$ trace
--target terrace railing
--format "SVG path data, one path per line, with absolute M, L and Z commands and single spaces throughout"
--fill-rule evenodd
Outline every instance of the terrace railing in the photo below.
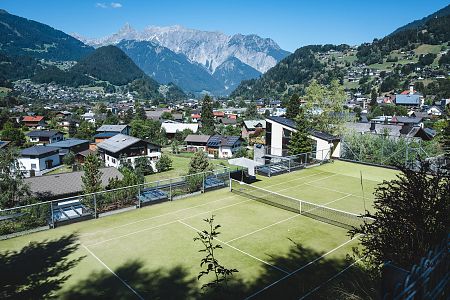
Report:
M 0 239 L 4 239 L 29 232 L 53 228 L 61 225 L 102 217 L 129 210 L 140 208 L 144 206 L 165 201 L 173 201 L 190 196 L 230 186 L 230 169 L 225 167 L 216 170 L 146 183 L 102 191 L 94 193 L 47 201 L 0 210 Z

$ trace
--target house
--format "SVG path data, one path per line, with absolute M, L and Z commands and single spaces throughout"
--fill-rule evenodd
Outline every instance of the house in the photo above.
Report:
M 60 141 L 64 140 L 64 135 L 62 132 L 55 130 L 37 130 L 35 131 L 31 131 L 25 135 L 29 137 L 29 141 L 38 145 L 42 145 L 54 143 Z
M 199 125 L 198 123 L 179 123 L 174 121 L 169 120 L 165 121 L 161 124 L 161 129 L 164 129 L 167 137 L 170 139 L 174 138 L 174 137 L 177 132 L 181 132 L 184 130 L 188 129 L 195 133 L 198 131 Z
M 22 120 L 22 124 L 30 128 L 40 128 L 45 127 L 46 123 L 45 122 L 45 117 L 43 116 L 24 116 Z
M 207 152 L 210 157 L 225 158 L 231 158 L 240 148 L 242 144 L 242 139 L 238 136 L 229 136 L 215 135 L 210 137 L 207 143 Z
M 201 117 L 201 115 L 199 114 L 191 114 L 191 116 L 192 122 L 196 123 L 200 121 Z
M 296 132 L 296 122 L 290 119 L 282 117 L 273 117 L 275 116 L 266 118 L 266 143 L 268 150 L 267 154 L 277 156 L 288 156 L 288 146 L 291 139 L 292 133 Z M 316 158 L 321 160 L 326 158 L 335 157 L 340 157 L 340 140 L 338 137 L 322 132 L 314 130 L 310 130 L 309 138 L 313 141 L 313 149 L 316 153 Z
M 90 142 L 88 140 L 76 139 L 69 139 L 61 141 L 53 143 L 52 143 L 51 147 L 57 147 L 61 149 L 59 151 L 61 158 L 63 157 L 70 152 L 76 154 L 82 151 L 88 150 Z
M 121 163 L 121 159 L 126 159 L 130 164 L 134 166 L 135 159 L 142 157 L 146 157 L 151 160 L 153 168 L 155 168 L 155 162 L 161 157 L 161 147 L 138 138 L 122 134 L 118 134 L 98 144 L 97 145 L 98 152 L 101 158 L 105 163 L 106 166 L 112 166 L 118 168 Z
M 130 126 L 128 125 L 103 125 L 97 129 L 96 132 L 98 132 L 94 135 L 95 143 L 99 143 L 120 133 L 121 134 L 129 135 L 130 133 Z
M 184 142 L 186 143 L 186 147 L 187 151 L 195 152 L 199 150 L 207 151 L 207 145 L 208 141 L 211 136 L 209 135 L 196 135 L 190 134 L 185 138 Z
M 164 112 L 166 112 L 170 113 L 171 111 L 170 109 L 164 108 L 158 108 L 155 110 L 147 111 L 145 112 L 146 114 L 147 119 L 150 119 L 158 121 L 162 119 L 161 118 Z
M 226 117 L 224 118 L 219 118 L 219 123 L 224 124 L 222 125 L 227 126 L 229 125 L 235 127 L 237 123 L 237 119 L 235 119 Z
M 96 156 L 97 152 L 96 150 L 87 149 L 87 150 L 82 151 L 75 154 L 75 161 L 80 164 L 83 164 L 88 155 L 95 154 Z
M 439 107 L 437 106 L 433 106 L 431 107 L 427 110 L 427 114 L 433 116 L 441 116 L 443 114 L 443 110 Z
M 61 111 L 55 114 L 57 115 L 54 115 L 58 118 L 64 118 L 68 117 L 72 115 L 72 113 L 68 111 Z
M 261 131 L 266 129 L 266 121 L 264 120 L 248 120 L 243 122 L 241 133 L 242 138 L 248 138 L 250 134 L 255 134 L 256 130 Z
M 213 111 L 213 114 L 214 118 L 224 118 L 225 114 L 223 111 Z
M 420 117 L 414 117 L 396 116 L 395 115 L 390 119 L 390 123 L 398 124 L 403 125 L 407 124 L 420 125 L 422 122 L 422 118 Z
M 50 169 L 61 164 L 59 153 L 59 148 L 49 146 L 37 145 L 32 147 L 24 149 L 20 152 L 20 155 L 18 160 L 20 164 L 20 170 L 22 170 L 26 176 L 42 175 L 42 171 Z
M 82 119 L 90 123 L 95 124 L 96 120 L 96 114 L 92 112 L 88 112 L 82 115 L 81 116 Z
M 70 197 L 82 194 L 83 190 L 82 176 L 84 175 L 84 171 L 78 171 L 76 172 L 63 173 L 55 175 L 47 175 L 43 176 L 26 178 L 24 181 L 29 187 L 32 195 L 36 197 L 41 201 L 51 200 L 61 198 Z M 116 178 L 119 179 L 123 179 L 123 176 L 116 168 L 110 167 L 100 168 L 101 176 L 101 186 L 104 187 L 108 185 L 110 179 Z

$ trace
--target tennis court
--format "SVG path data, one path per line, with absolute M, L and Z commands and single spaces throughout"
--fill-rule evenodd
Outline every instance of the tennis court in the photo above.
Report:
M 148 299 L 175 295 L 179 298 L 198 298 L 199 287 L 208 279 L 196 280 L 203 255 L 197 251 L 202 248 L 200 243 L 192 241 L 198 230 L 206 229 L 206 223 L 202 220 L 214 214 L 216 223 L 222 225 L 218 242 L 224 247 L 216 253 L 223 266 L 239 269 L 230 285 L 234 292 L 233 298 L 270 298 L 281 293 L 287 297 L 314 296 L 326 287 L 325 282 L 352 266 L 345 258 L 357 244 L 357 239 L 349 239 L 346 229 L 284 209 L 271 206 L 225 188 L 193 197 L 148 206 L 144 208 L 93 220 L 77 223 L 0 242 L 0 250 L 20 250 L 31 242 L 55 239 L 75 232 L 80 246 L 70 257 L 84 257 L 64 275 L 71 275 L 56 294 L 62 298 L 77 298 L 74 296 L 107 296 L 108 291 L 124 299 Z M 362 213 L 360 169 L 363 175 L 364 198 L 368 207 L 373 199 L 371 193 L 376 184 L 395 175 L 395 171 L 341 162 L 337 162 L 314 168 L 301 170 L 271 178 L 262 178 L 254 186 L 295 198 L 354 213 Z

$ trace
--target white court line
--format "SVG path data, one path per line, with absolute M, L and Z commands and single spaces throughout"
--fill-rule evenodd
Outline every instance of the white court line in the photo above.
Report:
M 276 266 L 269 263 L 250 254 L 227 243 L 228 242 L 221 241 L 220 239 L 216 238 L 214 238 L 214 239 L 223 244 L 233 249 L 250 257 L 280 271 L 286 274 L 289 274 L 289 272 Z M 201 231 L 190 225 L 180 220 L 178 222 L 192 229 L 197 232 L 201 232 Z
M 276 192 L 281 191 L 282 191 L 294 188 L 298 188 L 300 186 L 305 185 L 310 183 L 319 181 L 324 180 L 338 175 L 340 174 L 336 174 L 321 178 L 306 182 L 300 183 L 296 185 L 276 191 Z M 288 181 L 284 182 L 285 183 Z M 267 186 L 270 187 L 272 186 Z
M 86 250 L 89 253 L 99 262 L 110 272 L 117 278 L 129 289 L 140 299 L 143 300 L 145 299 L 134 289 L 119 276 L 111 269 L 100 259 L 89 249 L 84 245 L 82 243 L 82 245 Z
M 157 228 L 165 226 L 176 223 L 180 220 L 186 220 L 206 213 L 210 213 L 219 210 L 223 209 L 237 205 L 251 201 L 255 201 L 250 199 L 249 200 L 241 201 L 240 202 L 225 206 L 212 210 L 199 213 L 185 218 L 179 219 L 162 224 L 150 227 L 145 228 L 137 231 L 132 232 L 122 235 L 118 236 L 108 239 L 100 241 L 95 243 L 89 244 L 86 246 L 93 246 L 97 245 L 114 240 L 133 235 L 146 231 Z
M 333 191 L 339 193 L 345 194 L 349 194 L 356 197 L 363 198 L 362 196 L 350 193 L 337 190 L 321 186 L 317 186 L 309 183 L 304 183 L 307 185 L 309 185 L 313 187 L 326 189 L 327 190 Z
M 302 216 L 302 214 L 296 214 L 296 215 L 289 217 L 285 219 L 272 224 L 259 229 L 246 234 L 238 237 L 228 241 L 226 242 L 229 243 L 248 236 L 253 234 L 271 227 L 285 222 L 297 217 Z M 324 206 L 339 201 L 347 197 L 351 196 L 352 195 L 347 195 L 342 197 L 326 203 L 322 205 Z M 317 208 L 312 209 L 313 210 Z
M 354 262 L 336 274 L 330 278 L 326 281 L 322 283 L 312 290 L 310 291 L 306 294 L 302 296 L 299 300 L 302 300 L 308 297 L 315 292 L 339 276 L 357 263 L 363 258 L 360 258 Z
M 262 292 L 277 284 L 282 281 L 300 271 L 312 264 L 318 261 L 337 250 L 349 243 L 360 236 L 361 235 L 358 235 L 340 245 L 317 258 L 304 265 L 290 273 L 278 280 L 274 282 L 260 290 L 254 293 L 245 299 L 250 299 L 256 296 Z
M 198 205 L 185 208 L 170 212 L 159 215 L 154 216 L 147 218 L 142 219 L 124 224 L 117 226 L 101 230 L 80 235 L 80 237 L 93 235 L 98 233 L 105 232 L 116 229 L 124 227 L 142 222 L 161 217 L 173 214 L 187 210 L 203 206 L 220 201 L 221 201 L 232 198 L 237 196 L 230 196 L 228 197 L 227 197 L 205 203 Z
M 316 173 L 306 176 L 292 179 L 284 181 L 283 182 L 271 185 L 266 186 L 269 187 L 271 187 L 280 185 L 285 184 L 285 183 L 294 181 L 307 178 L 309 177 L 313 177 L 314 176 L 324 174 L 329 172 L 319 172 L 317 173 Z M 287 174 L 291 174 L 289 173 L 284 173 Z

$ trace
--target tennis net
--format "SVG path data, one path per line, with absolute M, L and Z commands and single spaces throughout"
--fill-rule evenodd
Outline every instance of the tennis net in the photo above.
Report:
M 271 191 L 244 183 L 236 180 L 232 180 L 232 192 L 251 199 L 273 206 L 306 216 L 326 223 L 347 229 L 350 229 L 359 227 L 365 222 L 372 222 L 373 219 L 356 214 L 339 210 L 297 199 Z

